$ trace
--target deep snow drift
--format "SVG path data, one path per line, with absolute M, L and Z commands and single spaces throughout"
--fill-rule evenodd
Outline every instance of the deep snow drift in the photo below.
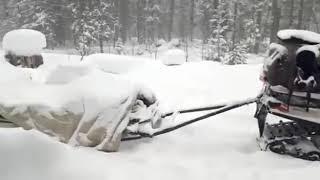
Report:
M 54 180 L 59 179 L 70 180 L 133 179 L 162 179 L 203 179 L 258 180 L 283 179 L 300 180 L 305 178 L 316 179 L 319 175 L 320 166 L 318 162 L 313 163 L 267 152 L 260 151 L 256 143 L 256 138 L 258 131 L 256 121 L 253 117 L 255 105 L 251 105 L 217 116 L 163 136 L 155 138 L 123 143 L 120 148 L 120 152 L 111 154 L 99 152 L 86 148 L 76 148 L 58 142 L 44 135 L 34 131 L 24 131 L 20 129 L 0 129 L 0 157 L 2 161 L 0 165 L 0 174 L 1 180 L 41 180 L 45 179 Z M 168 67 L 154 64 L 131 69 L 119 75 L 139 84 L 140 83 L 154 91 L 160 101 L 164 111 L 169 111 L 176 108 L 180 109 L 214 104 L 236 100 L 240 100 L 257 95 L 262 84 L 258 80 L 262 65 L 249 65 L 227 66 L 209 62 L 198 62 L 196 63 L 187 63 L 180 66 Z M 60 64 L 76 64 L 79 58 L 75 56 L 66 56 L 51 54 L 44 54 L 45 65 L 36 71 L 44 71 Z M 179 116 L 180 119 L 191 118 L 199 114 Z M 15 71 L 9 68 L 3 68 L 9 73 Z M 21 72 L 16 75 L 24 78 L 25 73 Z M 6 77 L 1 77 L 1 81 Z M 13 82 L 15 77 L 11 77 Z

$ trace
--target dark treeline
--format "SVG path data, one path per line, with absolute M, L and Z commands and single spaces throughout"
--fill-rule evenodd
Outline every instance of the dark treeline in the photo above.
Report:
M 319 32 L 320 6 L 320 0 L 1 0 L 0 9 L 0 31 L 1 35 L 13 29 L 20 28 L 29 28 L 38 30 L 44 33 L 48 40 L 49 48 L 62 47 L 75 48 L 83 55 L 89 54 L 92 47 L 99 47 L 100 51 L 104 52 L 106 47 L 116 48 L 123 45 L 132 44 L 151 46 L 156 46 L 160 39 L 168 42 L 175 38 L 183 42 L 191 44 L 195 42 L 200 43 L 208 49 L 207 59 L 221 60 L 226 52 L 236 52 L 235 56 L 245 52 L 258 53 L 265 50 L 266 45 L 275 40 L 277 30 L 286 28 L 305 29 Z

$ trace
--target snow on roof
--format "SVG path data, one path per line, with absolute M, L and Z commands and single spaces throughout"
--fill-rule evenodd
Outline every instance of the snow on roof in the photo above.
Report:
M 24 56 L 28 56 L 37 55 L 41 53 L 42 49 L 46 47 L 46 39 L 44 34 L 38 31 L 29 29 L 18 29 L 9 32 L 4 35 L 3 39 L 3 43 L 2 41 L 3 48 L 6 52 L 10 52 L 16 55 Z
M 319 46 L 315 45 L 307 45 L 303 46 L 297 50 L 296 54 L 298 54 L 304 51 L 309 51 L 314 53 L 316 57 L 319 57 L 320 53 L 319 50 Z
M 320 34 L 313 32 L 305 30 L 298 30 L 292 29 L 288 29 L 286 30 L 280 30 L 277 34 L 278 37 L 282 40 L 289 40 L 295 38 L 295 39 L 299 39 L 304 41 L 313 43 L 320 44 Z

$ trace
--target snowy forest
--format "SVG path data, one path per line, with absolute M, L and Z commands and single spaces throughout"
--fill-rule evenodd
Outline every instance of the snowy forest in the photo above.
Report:
M 159 46 L 171 42 L 176 46 L 188 52 L 191 47 L 201 49 L 202 58 L 206 60 L 224 61 L 228 58 L 227 64 L 236 64 L 244 62 L 244 54 L 249 53 L 263 53 L 270 42 L 275 41 L 277 31 L 281 29 L 304 29 L 319 32 L 320 1 L 312 0 L 191 0 L 60 0 L 1 0 L 0 9 L 0 33 L 1 37 L 7 32 L 14 29 L 25 28 L 39 30 L 46 35 L 49 49 L 65 48 L 76 49 L 78 54 L 83 56 L 98 52 L 104 52 L 122 54 L 139 55 L 156 52 Z

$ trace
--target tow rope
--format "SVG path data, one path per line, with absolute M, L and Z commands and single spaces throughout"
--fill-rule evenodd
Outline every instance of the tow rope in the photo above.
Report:
M 174 126 L 163 128 L 158 128 L 158 131 L 154 132 L 152 135 L 143 133 L 138 133 L 134 135 L 136 136 L 130 137 L 125 137 L 120 141 L 129 141 L 141 139 L 146 138 L 151 138 L 164 134 L 171 132 L 184 127 L 186 126 L 209 118 L 223 113 L 231 110 L 239 108 L 243 106 L 251 104 L 256 102 L 260 99 L 261 95 L 258 96 L 258 97 L 241 101 L 236 102 L 229 105 L 225 104 L 221 105 L 218 105 L 207 107 L 190 109 L 177 111 L 177 112 L 181 114 L 197 112 L 212 110 L 217 110 L 196 118 L 176 124 Z M 175 114 L 173 111 L 162 116 L 162 118 L 163 118 L 174 115 Z

